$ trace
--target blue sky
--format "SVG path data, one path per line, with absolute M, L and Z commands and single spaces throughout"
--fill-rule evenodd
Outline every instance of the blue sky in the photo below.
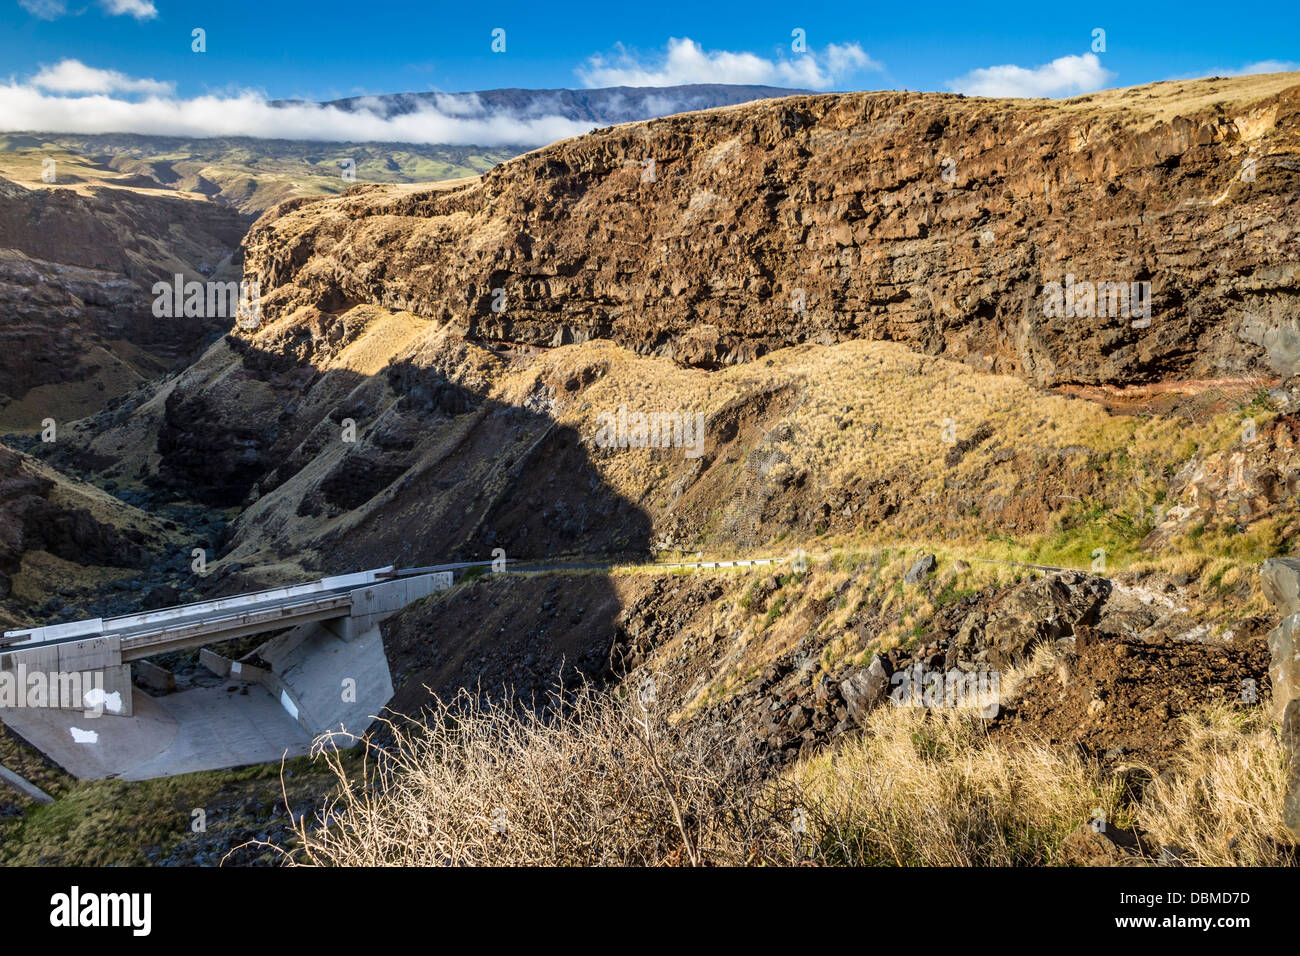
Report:
M 757 82 L 824 89 L 921 89 L 992 95 L 1067 95 L 1170 78 L 1300 66 L 1300 4 L 1167 4 L 917 3 L 812 5 L 783 2 L 709 3 L 651 0 L 558 5 L 541 3 L 455 4 L 271 0 L 198 3 L 167 0 L 0 0 L 0 125 L 19 123 L 42 109 L 66 121 L 73 107 L 52 100 L 74 98 L 80 114 L 101 108 L 131 123 L 125 105 L 153 97 L 175 104 L 206 97 L 326 99 L 360 94 L 421 90 L 459 91 L 514 86 L 531 88 L 686 82 Z M 206 53 L 191 52 L 191 30 L 206 30 Z M 506 52 L 491 52 L 494 28 L 505 29 Z M 804 30 L 807 51 L 792 50 L 794 29 Z M 1105 48 L 1094 50 L 1096 29 L 1105 30 Z

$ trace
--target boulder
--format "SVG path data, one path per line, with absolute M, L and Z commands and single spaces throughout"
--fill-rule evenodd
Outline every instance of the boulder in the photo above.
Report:
M 1110 584 L 1103 579 L 1073 572 L 1053 575 L 1016 586 L 998 597 L 991 605 L 973 610 L 962 622 L 954 638 L 957 660 L 1000 668 L 1008 667 L 1022 660 L 1040 643 L 1073 636 L 1077 630 L 1095 624 L 1098 610 L 1110 592 Z
M 1272 715 L 1281 727 L 1281 742 L 1290 758 L 1291 769 L 1283 809 L 1283 821 L 1293 835 L 1300 839 L 1300 558 L 1278 558 L 1265 561 L 1260 569 L 1261 583 L 1264 593 L 1284 615 L 1283 620 L 1267 637 L 1271 658 L 1269 672 L 1272 689 Z
M 1284 618 L 1300 612 L 1300 558 L 1290 557 L 1268 559 L 1261 565 L 1260 574 L 1262 589 L 1265 595 L 1278 609 Z
M 874 655 L 868 667 L 853 674 L 840 683 L 841 694 L 847 706 L 850 718 L 860 726 L 864 726 L 868 714 L 887 699 L 889 688 L 889 674 L 880 655 Z
M 1133 832 L 1111 827 L 1098 831 L 1089 824 L 1085 823 L 1065 837 L 1057 863 L 1067 866 L 1133 866 L 1142 865 L 1141 853 L 1143 848 L 1139 839 Z
M 911 567 L 905 576 L 904 581 L 910 584 L 915 584 L 933 572 L 937 564 L 934 554 L 927 554 L 920 557 Z
M 1269 674 L 1272 687 L 1273 715 L 1278 722 L 1282 722 L 1288 704 L 1300 697 L 1300 612 L 1287 617 L 1267 636 L 1271 659 Z
M 1281 742 L 1291 757 L 1287 791 L 1283 805 L 1282 815 L 1284 823 L 1293 836 L 1300 840 L 1300 700 L 1294 699 L 1287 703 L 1281 722 Z

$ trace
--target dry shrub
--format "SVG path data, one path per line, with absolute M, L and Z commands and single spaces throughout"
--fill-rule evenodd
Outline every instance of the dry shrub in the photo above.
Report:
M 439 702 L 420 723 L 387 723 L 391 739 L 382 750 L 372 747 L 360 780 L 350 779 L 337 750 L 320 748 L 340 779 L 340 792 L 313 821 L 304 821 L 296 828 L 303 847 L 293 855 L 300 862 L 328 865 L 639 865 L 744 864 L 762 859 L 759 834 L 772 829 L 758 809 L 754 791 L 722 768 L 728 755 L 712 752 L 701 739 L 668 722 L 654 704 L 644 709 L 633 697 L 582 690 L 540 712 L 505 703 L 487 704 L 465 693 L 449 703 Z

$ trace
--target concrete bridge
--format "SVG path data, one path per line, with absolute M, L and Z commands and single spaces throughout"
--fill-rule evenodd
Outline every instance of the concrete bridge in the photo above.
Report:
M 22 693 L 32 678 L 46 682 L 47 697 L 37 706 L 0 707 L 2 721 L 79 777 L 125 776 L 139 778 L 280 759 L 284 753 L 306 753 L 314 736 L 331 731 L 361 734 L 392 697 L 393 688 L 378 623 L 411 603 L 450 586 L 460 564 L 401 572 L 389 567 L 124 616 L 9 631 L 0 640 L 0 678 Z M 142 679 L 172 676 L 144 659 L 163 653 L 197 647 L 203 665 L 235 686 L 228 688 L 200 687 L 154 696 L 133 690 L 133 665 Z M 277 632 L 250 656 L 259 663 L 223 658 L 206 647 L 239 637 Z M 237 699 L 229 693 L 242 686 Z
M 47 680 L 93 675 L 97 684 L 71 683 L 77 693 L 37 705 L 0 706 L 0 721 L 78 777 L 140 779 L 264 762 L 308 753 L 316 736 L 332 732 L 361 736 L 395 693 L 378 623 L 413 602 L 452 585 L 454 571 L 491 564 L 481 561 L 405 569 L 383 568 L 135 614 L 8 631 L 0 639 L 0 681 L 22 690 L 29 675 L 46 675 Z M 222 680 L 221 686 L 195 686 L 176 691 L 173 675 L 146 659 L 161 653 L 200 647 L 200 663 Z M 788 559 L 683 562 L 642 566 L 660 572 L 736 569 L 786 563 Z M 209 645 L 259 633 L 274 635 L 237 661 L 212 652 Z M 510 569 L 519 572 L 571 569 L 609 569 L 608 563 L 512 563 Z M 137 692 L 133 687 L 133 669 L 136 681 L 158 693 Z
M 0 671 L 14 672 L 20 665 L 29 673 L 104 672 L 104 693 L 121 695 L 121 706 L 112 708 L 114 714 L 131 715 L 131 662 L 162 653 L 217 643 L 244 636 L 319 622 L 341 639 L 348 642 L 370 631 L 378 622 L 412 602 L 452 585 L 452 570 L 397 577 L 392 567 L 341 576 L 328 577 L 306 584 L 265 590 L 107 619 L 98 618 L 30 629 L 6 631 L 0 642 Z

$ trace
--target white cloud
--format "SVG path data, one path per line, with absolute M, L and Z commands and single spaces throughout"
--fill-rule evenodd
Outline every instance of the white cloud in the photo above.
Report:
M 164 95 L 172 92 L 173 84 L 150 79 L 134 79 L 117 71 L 94 68 L 74 59 L 65 59 L 52 67 L 44 67 L 30 82 L 35 86 L 54 93 L 134 93 L 154 95 Z
M 152 0 L 100 0 L 100 4 L 107 14 L 112 16 L 129 15 L 141 21 L 155 18 L 158 12 Z M 54 20 L 68 13 L 66 0 L 18 0 L 19 5 L 33 15 L 41 19 Z
M 364 109 L 353 112 L 309 103 L 272 107 L 262 95 L 249 91 L 228 95 L 209 95 L 186 99 L 153 95 L 133 100 L 100 92 L 84 95 L 55 95 L 33 84 L 0 83 L 0 129 L 89 134 L 118 132 L 198 137 L 225 137 L 240 136 L 325 141 L 362 141 L 465 145 L 525 145 L 550 142 L 589 131 L 595 125 L 552 115 L 519 119 L 493 114 L 458 115 L 432 107 L 389 117 Z M 127 79 L 128 83 L 154 82 Z
M 670 38 L 665 51 L 644 60 L 619 45 L 611 57 L 598 54 L 591 56 L 585 65 L 576 71 L 586 87 L 622 86 L 651 87 L 707 83 L 784 86 L 827 90 L 856 73 L 884 68 L 864 52 L 859 44 L 830 44 L 820 55 L 813 51 L 786 58 L 768 60 L 753 53 L 718 50 L 707 51 L 690 38 Z
M 1100 89 L 1113 79 L 1115 74 L 1105 69 L 1096 54 L 1091 53 L 1063 56 L 1041 66 L 1026 68 L 1015 65 L 1003 65 L 977 69 L 948 83 L 949 89 L 970 95 L 992 97 L 1056 97 L 1076 95 Z
M 1213 71 L 1204 75 L 1231 76 L 1242 76 L 1295 71 L 1300 70 L 1300 63 L 1273 59 L 1269 59 L 1248 64 L 1238 69 Z
M 19 5 L 34 16 L 40 19 L 53 20 L 67 13 L 66 3 L 62 0 L 19 0 Z
M 873 60 L 862 49 L 858 43 L 850 44 L 829 44 L 826 48 L 827 71 L 833 77 L 847 76 L 860 71 L 878 71 L 883 69 L 883 65 Z
M 151 19 L 157 16 L 157 10 L 152 0 L 101 0 L 104 10 L 111 15 L 129 15 L 134 17 L 138 20 L 144 20 Z
M 260 92 L 235 90 L 188 98 L 175 97 L 173 83 L 92 67 L 72 58 L 42 69 L 27 81 L 0 81 L 0 130 L 72 133 L 135 133 L 145 135 L 276 138 L 333 142 L 354 141 L 496 146 L 541 144 L 581 134 L 601 124 L 566 118 L 540 100 L 527 111 L 491 111 L 475 94 L 439 94 L 409 112 L 391 112 L 391 103 L 363 97 L 352 110 L 300 101 L 274 107 Z M 776 83 L 817 88 L 830 85 L 837 77 L 856 70 L 880 68 L 855 44 L 827 47 L 820 57 L 804 56 L 791 61 L 772 62 L 753 55 L 703 51 L 690 40 L 674 41 L 658 72 L 630 78 L 626 62 L 618 67 L 621 85 L 661 86 L 699 82 Z M 663 102 L 642 104 L 644 110 L 667 113 L 708 104 Z

